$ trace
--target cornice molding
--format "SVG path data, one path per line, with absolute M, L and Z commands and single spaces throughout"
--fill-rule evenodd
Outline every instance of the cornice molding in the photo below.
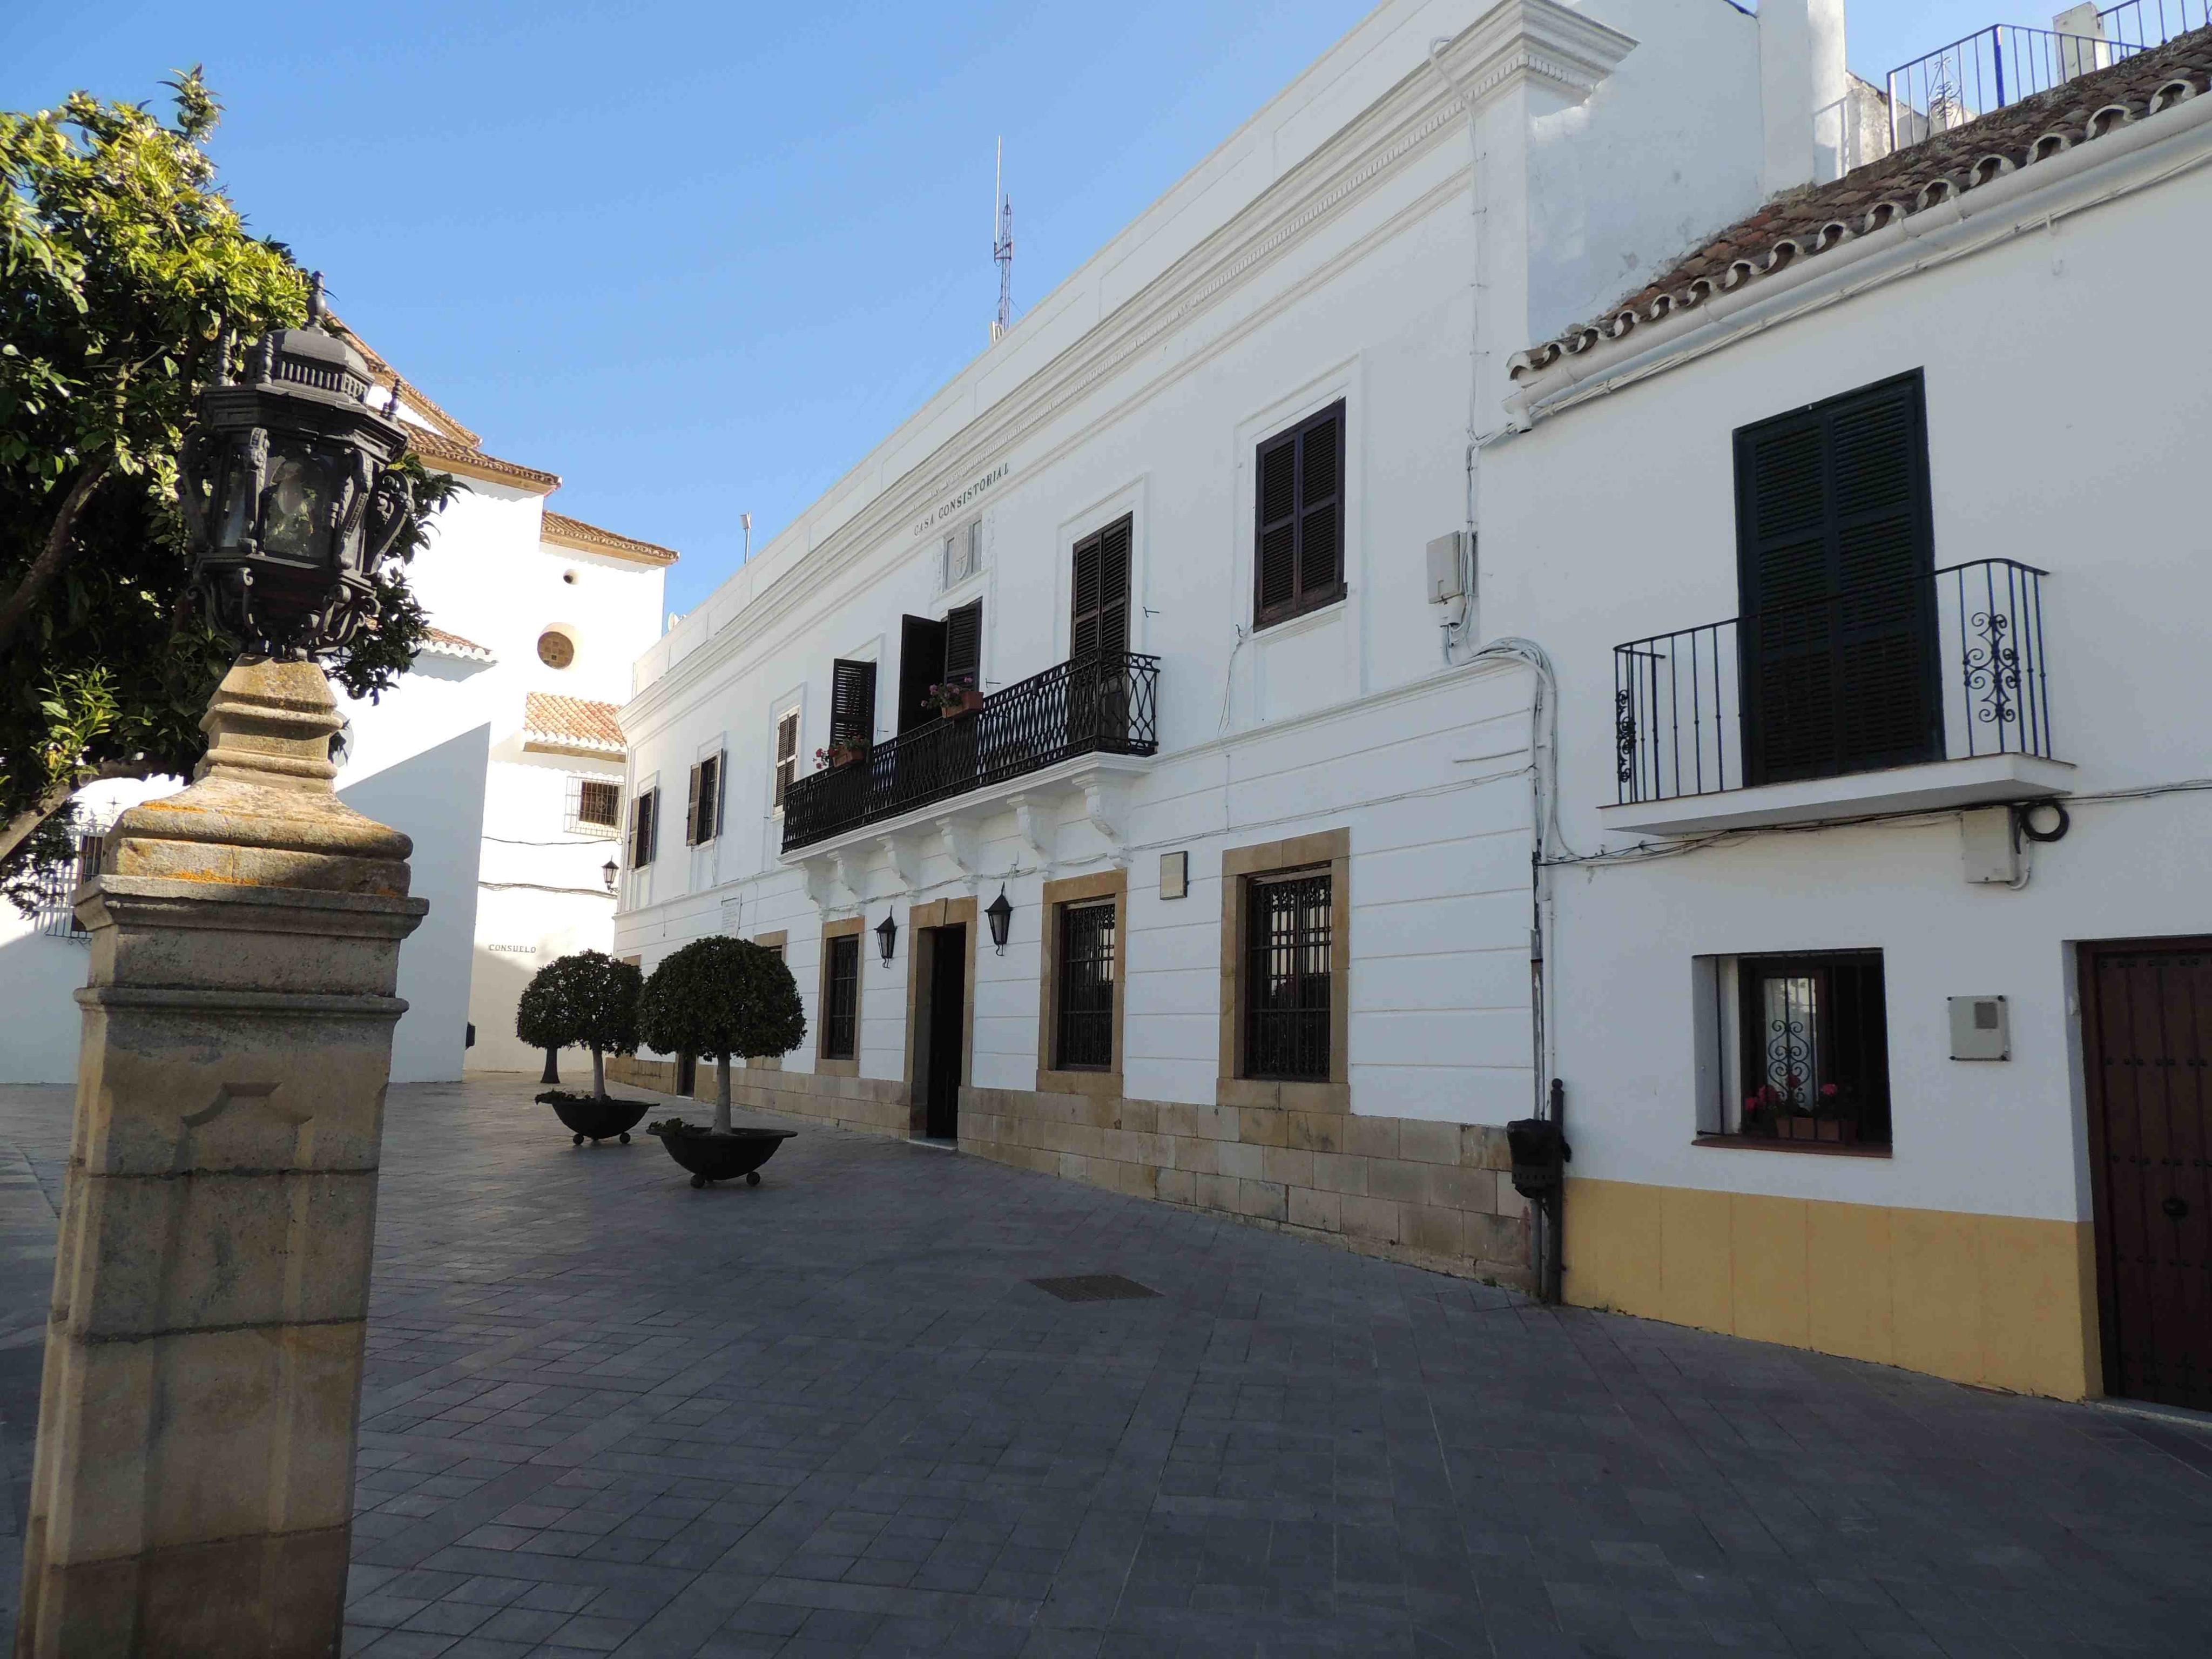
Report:
M 1443 140 L 1464 117 L 1463 94 L 1425 60 L 1223 226 L 1190 250 L 799 557 L 722 627 L 638 690 L 624 709 L 625 720 L 643 724 L 800 609 L 855 565 L 896 540 L 902 546 L 918 513 L 964 479 L 988 469 L 1218 302 L 1227 291 L 1284 257 Z M 1492 74 L 1494 92 L 1523 74 L 1567 85 L 1578 75 L 1593 85 L 1637 43 L 1550 0 L 1504 0 L 1439 54 L 1444 61 L 1467 61 Z
M 1539 81 L 1579 103 L 1638 45 L 1635 40 L 1552 0 L 1505 0 L 1437 52 L 1434 62 L 1467 98 L 1480 103 L 1525 81 Z

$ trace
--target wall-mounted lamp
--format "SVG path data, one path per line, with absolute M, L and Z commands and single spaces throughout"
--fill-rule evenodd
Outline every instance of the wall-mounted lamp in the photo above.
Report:
M 619 868 L 616 861 L 611 858 L 602 867 L 601 872 L 606 890 L 611 893 L 615 890 L 619 874 Z
M 887 911 L 886 916 L 875 931 L 878 937 L 881 962 L 887 966 L 893 959 L 898 928 L 892 915 Z
M 985 915 L 988 920 L 996 954 L 1003 955 L 1008 937 L 1012 907 L 1007 900 L 1003 882 L 1000 894 L 986 909 Z

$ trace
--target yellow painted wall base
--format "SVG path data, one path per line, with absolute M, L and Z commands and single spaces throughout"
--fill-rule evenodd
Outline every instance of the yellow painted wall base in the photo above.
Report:
M 2093 1229 L 2087 1224 L 1888 1207 L 1571 1178 L 1565 1198 L 1565 1296 L 1567 1302 L 1932 1373 L 1948 1379 L 2068 1400 L 2100 1392 Z

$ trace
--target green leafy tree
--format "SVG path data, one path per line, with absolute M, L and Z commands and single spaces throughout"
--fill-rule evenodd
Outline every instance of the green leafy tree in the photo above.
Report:
M 52 111 L 0 113 L 0 880 L 32 854 L 24 843 L 88 782 L 189 773 L 204 745 L 198 720 L 235 651 L 190 602 L 190 558 L 176 497 L 180 442 L 226 337 L 240 342 L 306 321 L 307 282 L 283 244 L 252 235 L 219 186 L 205 144 L 221 111 L 196 69 L 173 81 L 174 122 L 80 91 Z M 427 625 L 397 562 L 378 574 L 380 622 L 329 666 L 348 692 L 374 699 L 407 669 Z M 401 562 L 423 544 L 425 522 L 460 486 L 409 456 L 400 464 L 417 483 L 417 513 L 394 544 Z
M 587 1047 L 592 1054 L 593 1097 L 605 1100 L 605 1054 L 634 1053 L 637 1046 L 641 975 L 636 966 L 588 949 L 560 957 L 538 972 L 518 1004 L 517 1036 L 523 1042 L 552 1050 L 572 1046 Z
M 779 952 L 750 942 L 717 936 L 696 940 L 665 957 L 646 982 L 639 1005 L 638 1030 L 643 1043 L 667 1054 L 714 1056 L 718 1067 L 714 1128 L 726 1133 L 731 1128 L 731 1057 L 777 1057 L 799 1046 L 807 1030 L 796 982 Z

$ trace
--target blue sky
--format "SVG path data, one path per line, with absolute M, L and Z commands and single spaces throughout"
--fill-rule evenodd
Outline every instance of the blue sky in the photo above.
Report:
M 230 191 L 255 226 L 326 272 L 340 313 L 500 454 L 562 474 L 562 511 L 681 549 L 668 605 L 687 611 L 738 564 L 740 511 L 751 511 L 758 546 L 983 346 L 997 289 L 989 250 L 993 143 L 1003 133 L 1016 217 L 1016 302 L 1036 301 L 1366 12 L 1364 0 L 1127 0 L 1101 5 L 703 4 L 696 0 L 392 0 L 374 8 L 221 0 L 0 0 L 0 108 L 44 107 L 79 86 L 113 98 L 153 99 L 173 66 L 202 62 L 228 112 L 215 147 Z M 2010 10 L 1999 0 L 1852 0 L 1850 58 L 1869 77 L 1993 21 L 2048 23 L 2043 7 Z

